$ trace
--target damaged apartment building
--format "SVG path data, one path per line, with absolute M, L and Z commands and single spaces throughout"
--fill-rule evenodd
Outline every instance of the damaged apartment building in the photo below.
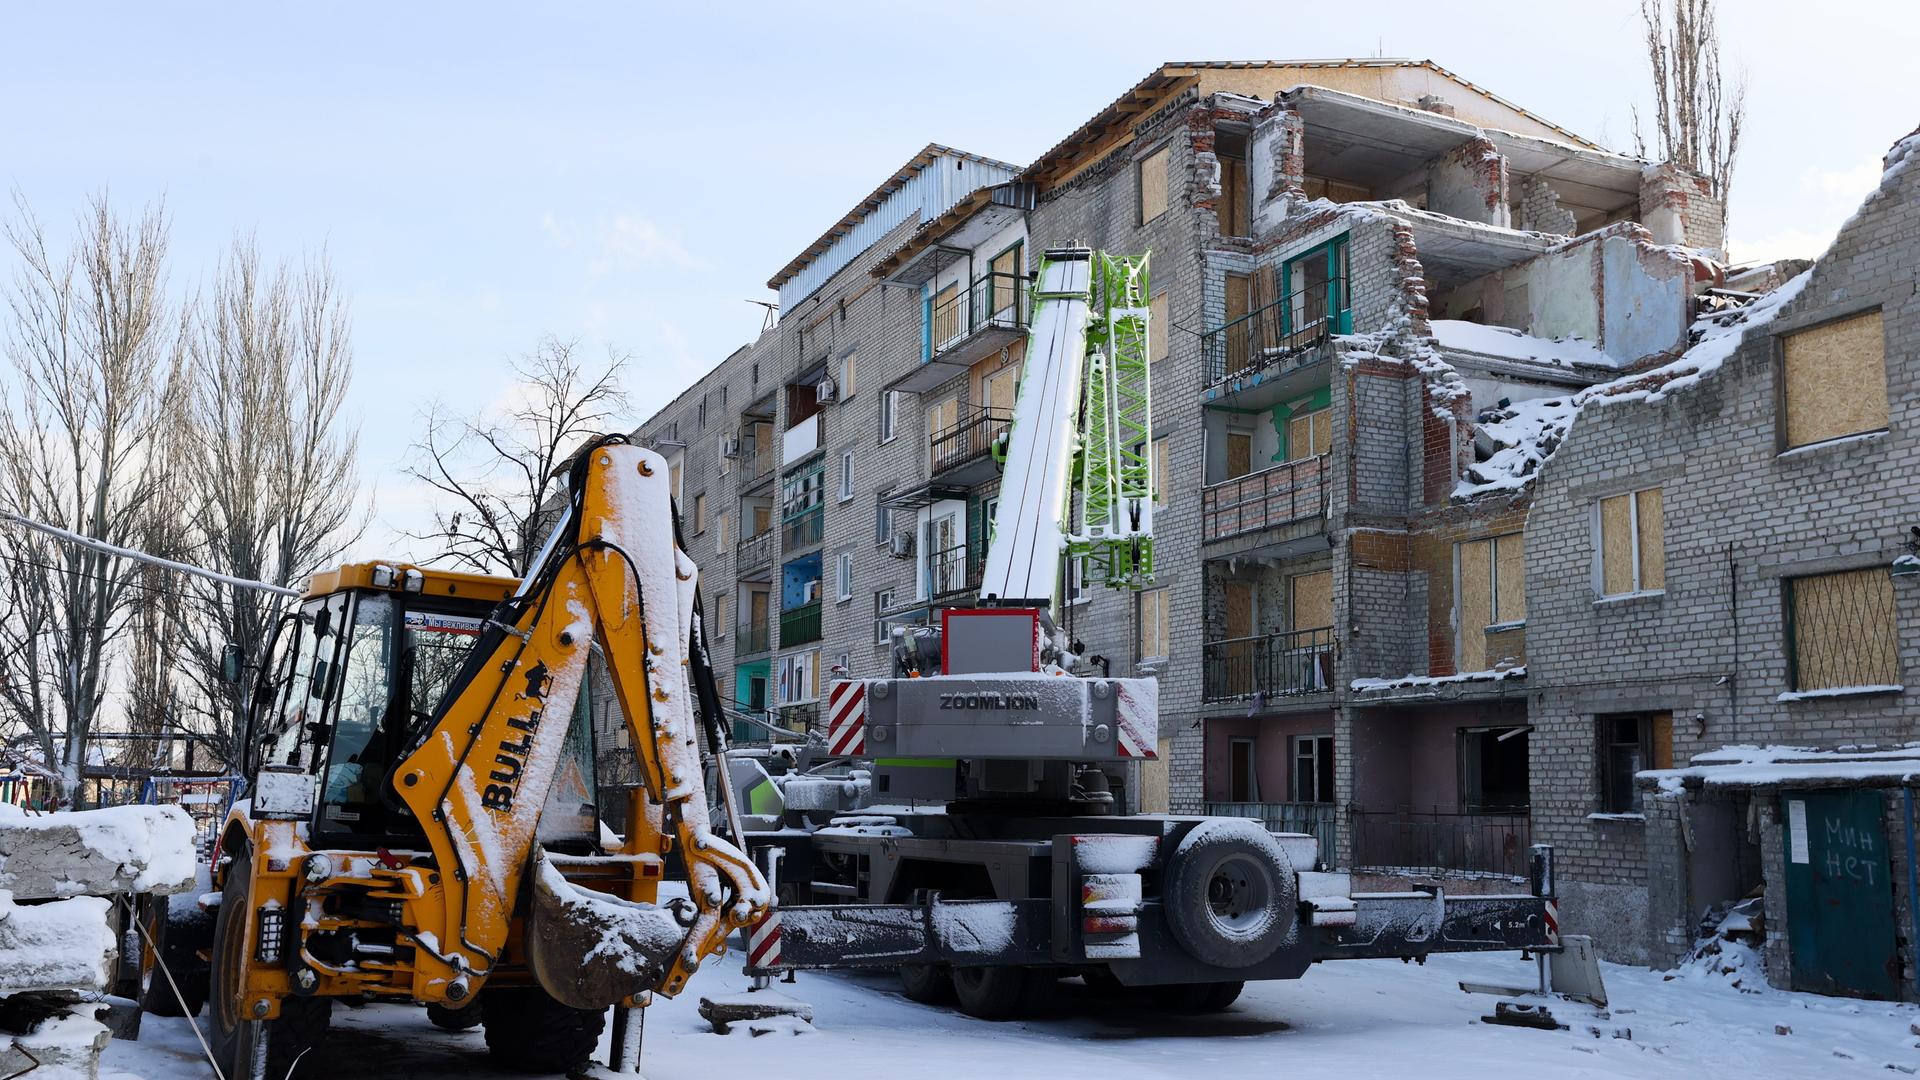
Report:
M 1535 841 L 1559 844 L 1569 880 L 1568 928 L 1595 930 L 1615 955 L 1643 956 L 1650 923 L 1604 927 L 1645 883 L 1646 839 L 1589 816 L 1609 808 L 1590 703 L 1554 700 L 1541 672 L 1539 512 L 1542 462 L 1582 393 L 1674 362 L 1694 345 L 1696 315 L 1726 288 L 1720 203 L 1703 177 L 1609 152 L 1428 61 L 1346 61 L 1164 64 L 1025 167 L 929 144 L 773 276 L 779 320 L 639 427 L 637 436 L 674 459 L 688 550 L 701 567 L 715 667 L 749 737 L 760 723 L 814 727 L 827 681 L 890 673 L 889 632 L 975 601 L 998 480 L 991 448 L 1010 422 L 1025 346 L 1029 275 L 1045 247 L 1070 243 L 1151 257 L 1156 582 L 1141 593 L 1066 585 L 1065 629 L 1115 673 L 1156 673 L 1160 682 L 1160 760 L 1140 766 L 1119 795 L 1125 810 L 1230 813 L 1317 835 L 1330 864 L 1506 888 Z M 1650 556 L 1632 564 L 1635 593 L 1660 569 Z M 1658 529 L 1652 503 L 1628 523 Z M 1618 658 L 1629 641 L 1597 646 Z

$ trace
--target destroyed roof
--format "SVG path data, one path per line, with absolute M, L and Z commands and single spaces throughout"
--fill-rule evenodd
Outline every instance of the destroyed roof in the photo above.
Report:
M 1018 179 L 1048 186 L 1067 177 L 1086 152 L 1099 146 L 1120 127 L 1130 127 L 1134 120 L 1150 112 L 1180 92 L 1202 81 L 1203 74 L 1219 72 L 1351 69 L 1422 69 L 1563 137 L 1572 144 L 1587 149 L 1601 149 L 1594 143 L 1578 136 L 1428 60 L 1401 58 L 1335 58 L 1331 59 L 1248 61 L 1191 61 L 1163 63 L 1020 172 Z M 1274 90 L 1293 89 L 1282 85 Z
M 1687 767 L 1638 772 L 1635 779 L 1643 786 L 1677 794 L 1692 786 L 1777 786 L 1800 787 L 1847 786 L 1907 783 L 1920 776 L 1920 742 L 1889 748 L 1849 746 L 1831 749 L 1790 746 L 1731 745 L 1695 756 Z

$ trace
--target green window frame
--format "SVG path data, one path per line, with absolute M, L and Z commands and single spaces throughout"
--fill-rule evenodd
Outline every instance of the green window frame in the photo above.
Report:
M 1329 318 L 1331 332 L 1342 334 L 1352 333 L 1352 320 L 1347 286 L 1348 270 L 1348 235 L 1342 234 L 1282 263 L 1280 289 L 1282 335 L 1291 335 L 1301 328 L 1296 322 L 1306 325 L 1322 317 Z M 1316 305 L 1306 283 L 1317 271 L 1324 282 L 1324 292 Z M 1298 302 L 1294 301 L 1296 280 L 1302 281 L 1302 294 Z M 1309 310 L 1318 305 L 1319 311 Z

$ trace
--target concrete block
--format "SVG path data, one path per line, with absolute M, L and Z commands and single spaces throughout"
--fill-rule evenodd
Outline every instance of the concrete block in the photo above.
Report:
M 175 893 L 194 885 L 195 833 L 191 819 L 177 807 L 125 806 L 86 811 L 32 816 L 0 812 L 0 889 L 19 900 L 132 892 Z
M 79 897 L 23 906 L 0 898 L 0 996 L 29 991 L 100 991 L 108 988 L 118 955 L 118 942 L 113 927 L 111 901 L 96 897 Z

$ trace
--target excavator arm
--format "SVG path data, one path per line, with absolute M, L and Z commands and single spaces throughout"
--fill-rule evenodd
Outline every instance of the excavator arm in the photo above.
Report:
M 723 949 L 727 933 L 763 916 L 771 899 L 765 880 L 737 846 L 710 830 L 697 709 L 706 672 L 696 606 L 697 568 L 677 543 L 667 462 L 652 452 L 609 436 L 581 453 L 573 465 L 566 515 L 518 593 L 502 606 L 430 729 L 392 773 L 394 787 L 424 828 L 439 871 L 445 921 L 439 932 L 423 926 L 415 941 L 428 985 L 455 1001 L 473 993 L 501 959 L 517 914 L 526 916 L 524 936 L 536 976 L 554 995 L 577 1005 L 608 1004 L 649 991 L 676 994 L 703 958 Z M 595 642 L 601 647 L 648 796 L 635 791 L 623 849 L 615 857 L 658 858 L 677 846 L 687 873 L 690 910 L 629 903 L 571 888 L 536 842 L 540 813 L 559 767 L 569 717 Z M 580 973 L 598 966 L 598 981 Z

